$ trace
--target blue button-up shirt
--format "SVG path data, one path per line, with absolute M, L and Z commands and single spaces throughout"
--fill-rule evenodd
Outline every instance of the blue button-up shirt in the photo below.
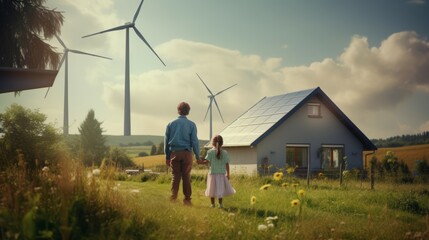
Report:
M 197 128 L 194 122 L 190 121 L 186 116 L 181 115 L 176 119 L 171 122 L 167 125 L 165 134 L 164 143 L 164 150 L 166 155 L 166 159 L 170 160 L 171 152 L 176 151 L 181 151 L 186 150 L 194 152 L 196 159 L 199 159 L 199 142 L 197 136 Z

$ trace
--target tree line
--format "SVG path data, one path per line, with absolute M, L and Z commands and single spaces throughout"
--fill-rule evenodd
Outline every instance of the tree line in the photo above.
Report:
M 415 134 L 411 134 L 401 135 L 391 137 L 384 139 L 372 139 L 371 141 L 379 148 L 394 147 L 398 147 L 416 145 L 425 144 L 429 144 L 429 131 L 423 131 L 425 132 Z

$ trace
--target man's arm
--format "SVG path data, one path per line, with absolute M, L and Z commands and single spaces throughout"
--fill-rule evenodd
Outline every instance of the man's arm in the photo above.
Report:
M 197 129 L 195 124 L 193 124 L 193 126 L 191 134 L 191 140 L 194 153 L 197 160 L 200 159 L 199 151 L 200 151 L 198 138 L 197 135 Z
M 164 152 L 166 156 L 166 165 L 169 166 L 170 166 L 170 149 L 169 142 L 170 142 L 169 135 L 170 135 L 169 128 L 169 124 L 166 128 L 166 130 L 164 140 Z

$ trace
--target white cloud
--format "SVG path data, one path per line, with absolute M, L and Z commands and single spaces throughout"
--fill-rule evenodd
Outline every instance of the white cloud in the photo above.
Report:
M 136 118 L 141 118 L 143 122 L 153 122 L 153 129 L 163 129 L 166 121 L 175 116 L 175 108 L 178 102 L 187 101 L 192 105 L 191 116 L 205 129 L 208 122 L 202 122 L 208 104 L 207 91 L 195 74 L 197 71 L 212 91 L 217 92 L 235 83 L 239 85 L 218 96 L 218 103 L 227 124 L 232 121 L 264 96 L 270 96 L 320 86 L 342 110 L 366 130 L 379 133 L 389 131 L 376 128 L 383 125 L 381 116 L 395 116 L 388 113 L 393 111 L 416 91 L 429 92 L 429 49 L 429 43 L 414 32 L 402 32 L 390 35 L 379 47 L 369 47 L 367 38 L 354 35 L 349 45 L 337 59 L 327 58 L 319 62 L 314 62 L 308 66 L 288 67 L 281 68 L 282 59 L 277 58 L 263 59 L 257 55 L 244 55 L 238 51 L 223 48 L 209 44 L 176 39 L 157 46 L 156 51 L 165 58 L 170 67 L 163 71 L 157 70 L 150 71 L 131 77 L 132 112 Z M 106 83 L 104 98 L 111 108 L 122 109 L 123 99 L 123 82 L 118 82 L 114 85 Z M 412 128 L 405 123 L 392 122 L 388 128 L 396 128 L 399 133 Z M 225 126 L 214 108 L 215 131 L 220 131 Z

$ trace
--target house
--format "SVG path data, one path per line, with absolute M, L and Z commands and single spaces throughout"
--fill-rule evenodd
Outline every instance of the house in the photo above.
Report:
M 317 88 L 294 92 L 276 96 L 263 98 L 233 122 L 220 133 L 224 140 L 224 149 L 228 151 L 231 160 L 230 167 L 232 173 L 253 175 L 254 174 L 271 173 L 279 168 L 296 167 L 296 173 L 300 172 L 307 176 L 307 171 L 313 175 L 319 172 L 339 170 L 343 157 L 347 156 L 347 169 L 363 169 L 363 151 L 376 150 L 376 147 L 362 132 L 335 104 L 318 86 Z M 275 168 L 266 168 L 270 165 Z

